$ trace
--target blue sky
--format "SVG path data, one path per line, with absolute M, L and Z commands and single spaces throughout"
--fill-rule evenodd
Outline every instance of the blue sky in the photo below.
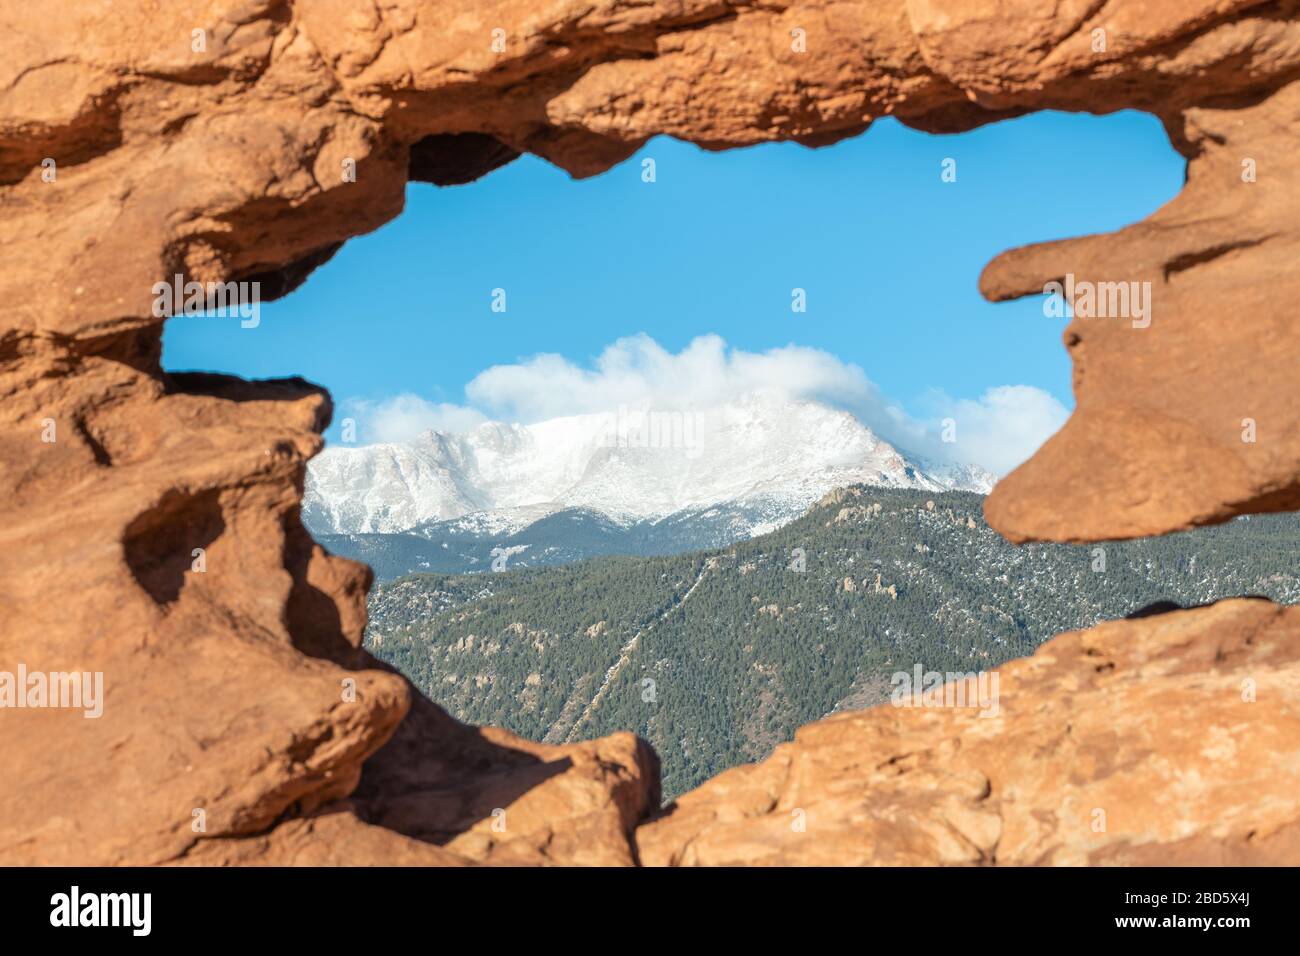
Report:
M 1185 169 L 1155 117 L 1127 111 L 1104 117 L 1044 112 L 953 136 L 931 136 L 883 120 L 857 138 L 818 151 L 783 143 L 713 154 L 665 137 L 651 141 L 633 158 L 598 177 L 580 181 L 529 155 L 466 187 L 408 186 L 406 212 L 377 231 L 352 240 L 296 293 L 263 307 L 259 327 L 245 330 L 234 319 L 183 316 L 169 321 L 164 340 L 164 367 L 224 371 L 255 379 L 297 374 L 329 387 L 340 407 L 335 421 L 353 409 L 364 419 L 407 395 L 405 409 L 471 404 L 491 416 L 527 418 L 564 410 L 565 373 L 598 377 L 623 362 L 661 364 L 707 333 L 723 357 L 795 346 L 823 352 L 862 371 L 886 401 L 924 422 L 1006 385 L 1027 386 L 1070 408 L 1070 369 L 1059 335 L 1065 320 L 1044 318 L 1040 299 L 992 305 L 977 292 L 978 273 L 1000 251 L 1025 243 L 1109 230 L 1140 220 L 1177 194 Z M 504 397 L 482 380 L 468 398 L 464 387 L 488 368 L 521 364 L 535 374 Z M 604 372 L 586 372 L 613 343 L 639 334 L 653 339 L 607 353 Z M 807 312 L 791 312 L 792 288 L 806 289 Z M 506 313 L 490 310 L 495 288 L 506 289 Z M 941 181 L 941 163 L 956 159 L 956 182 Z M 656 182 L 642 182 L 642 159 L 654 158 Z M 528 361 L 543 352 L 564 357 L 543 367 Z

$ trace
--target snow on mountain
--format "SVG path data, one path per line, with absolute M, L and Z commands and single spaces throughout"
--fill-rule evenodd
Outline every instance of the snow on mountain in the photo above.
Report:
M 397 533 L 428 523 L 453 521 L 467 533 L 510 533 L 563 509 L 590 509 L 624 526 L 722 505 L 753 515 L 748 534 L 762 533 L 795 518 L 830 489 L 856 483 L 895 488 L 989 492 L 995 479 L 982 469 L 906 457 L 848 413 L 812 401 L 792 400 L 773 393 L 754 393 L 716 408 L 682 411 L 632 410 L 560 418 L 529 425 L 488 422 L 465 434 L 425 433 L 414 441 L 357 447 L 330 446 L 309 464 L 303 517 L 319 533 Z

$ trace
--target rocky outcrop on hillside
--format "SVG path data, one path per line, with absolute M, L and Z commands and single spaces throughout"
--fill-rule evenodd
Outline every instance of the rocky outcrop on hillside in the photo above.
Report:
M 298 520 L 304 469 L 331 411 L 326 395 L 308 384 L 163 373 L 156 282 L 259 281 L 263 299 L 290 292 L 347 239 L 398 215 L 406 181 L 466 182 L 528 150 L 582 176 L 603 171 L 661 132 L 717 149 L 786 138 L 817 146 L 860 132 L 882 115 L 931 131 L 955 131 L 1036 109 L 1151 110 L 1190 164 L 1184 193 L 1149 219 L 1118 233 L 1009 251 L 989 265 L 982 288 L 993 299 L 1029 294 L 1067 273 L 1085 282 L 1151 283 L 1149 323 L 1077 317 L 1066 330 L 1079 406 L 1064 430 L 993 493 L 988 519 L 1012 540 L 1130 537 L 1300 505 L 1300 402 L 1296 402 L 1297 172 L 1291 156 L 1300 109 L 1300 13 L 1290 0 L 1080 0 L 1045 9 L 1034 0 L 871 0 L 779 6 L 712 0 L 647 3 L 500 0 L 469 9 L 434 0 L 358 5 L 342 0 L 123 0 L 111 6 L 71 0 L 53 23 L 41 5 L 8 4 L 0 13 L 0 537 L 0 671 L 103 673 L 102 717 L 48 706 L 1 710 L 0 862 L 106 864 L 184 862 L 632 862 L 711 862 L 813 858 L 772 831 L 773 808 L 808 807 L 808 832 L 886 819 L 889 799 L 915 824 L 877 842 L 876 861 L 1295 860 L 1292 612 L 1234 605 L 1067 636 L 1023 668 L 1013 718 L 1044 708 L 1043 763 L 996 750 L 982 726 L 924 710 L 816 724 L 772 763 L 721 778 L 631 839 L 658 792 L 651 753 L 627 736 L 553 748 L 456 725 L 359 650 L 369 572 L 314 545 Z M 841 790 L 877 785 L 843 727 L 859 719 L 880 731 L 907 720 L 896 780 L 867 811 Z M 1210 795 L 1223 822 L 1141 816 L 1161 783 L 1169 806 L 1193 807 Z M 1070 832 L 1086 803 L 1102 806 L 1121 841 Z M 1222 701 L 1240 663 L 1261 690 L 1245 716 Z M 824 861 L 862 860 L 862 841 L 820 842 Z M 1205 740 L 1153 735 L 1148 720 L 1203 728 Z M 1166 746 L 1197 773 L 1179 778 L 1143 744 Z M 816 767 L 788 784 L 770 782 L 803 756 Z M 729 787 L 745 802 L 724 812 L 715 801 Z M 1143 658 L 1112 645 L 1139 632 Z M 1095 712 L 1115 715 L 1110 732 L 1089 726 Z M 1081 758 L 1052 764 L 1052 747 Z

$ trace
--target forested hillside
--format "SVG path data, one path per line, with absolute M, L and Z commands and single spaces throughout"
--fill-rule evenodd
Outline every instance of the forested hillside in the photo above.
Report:
M 663 557 L 605 557 L 563 566 L 468 575 L 417 575 L 375 587 L 366 644 L 463 721 L 504 726 L 532 739 L 559 742 L 630 728 L 651 741 L 661 756 L 666 799 L 735 764 L 761 758 L 800 725 L 839 709 L 867 706 L 888 698 L 891 674 L 919 663 L 927 670 L 982 670 L 1025 654 L 1059 631 L 1085 627 L 1165 599 L 1189 606 L 1228 596 L 1260 594 L 1288 604 L 1300 601 L 1300 515 L 1257 517 L 1163 538 L 1089 546 L 1035 545 L 1012 547 L 983 523 L 981 495 L 856 488 L 834 491 L 802 518 L 772 534 L 720 549 Z

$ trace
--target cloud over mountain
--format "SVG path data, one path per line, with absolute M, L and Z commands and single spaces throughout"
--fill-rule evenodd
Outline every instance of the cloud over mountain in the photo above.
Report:
M 730 347 L 716 334 L 697 337 L 678 353 L 671 352 L 645 334 L 616 339 L 587 368 L 555 353 L 541 353 L 512 364 L 495 365 L 481 372 L 465 386 L 466 405 L 431 402 L 408 392 L 380 402 L 349 401 L 344 410 L 361 421 L 357 439 L 363 443 L 408 440 L 427 430 L 462 434 L 489 420 L 526 424 L 575 415 L 610 412 L 623 407 L 664 411 L 715 407 L 754 393 L 779 394 L 794 400 L 810 400 L 847 411 L 889 442 L 934 460 L 978 465 L 1001 475 L 1025 459 L 1067 419 L 1068 411 L 1049 393 L 1026 384 L 993 387 L 976 399 L 954 399 L 936 390 L 926 403 L 928 418 L 916 418 L 885 396 L 860 367 L 823 350 L 792 344 L 758 353 Z M 955 442 L 942 441 L 944 418 L 955 421 Z

